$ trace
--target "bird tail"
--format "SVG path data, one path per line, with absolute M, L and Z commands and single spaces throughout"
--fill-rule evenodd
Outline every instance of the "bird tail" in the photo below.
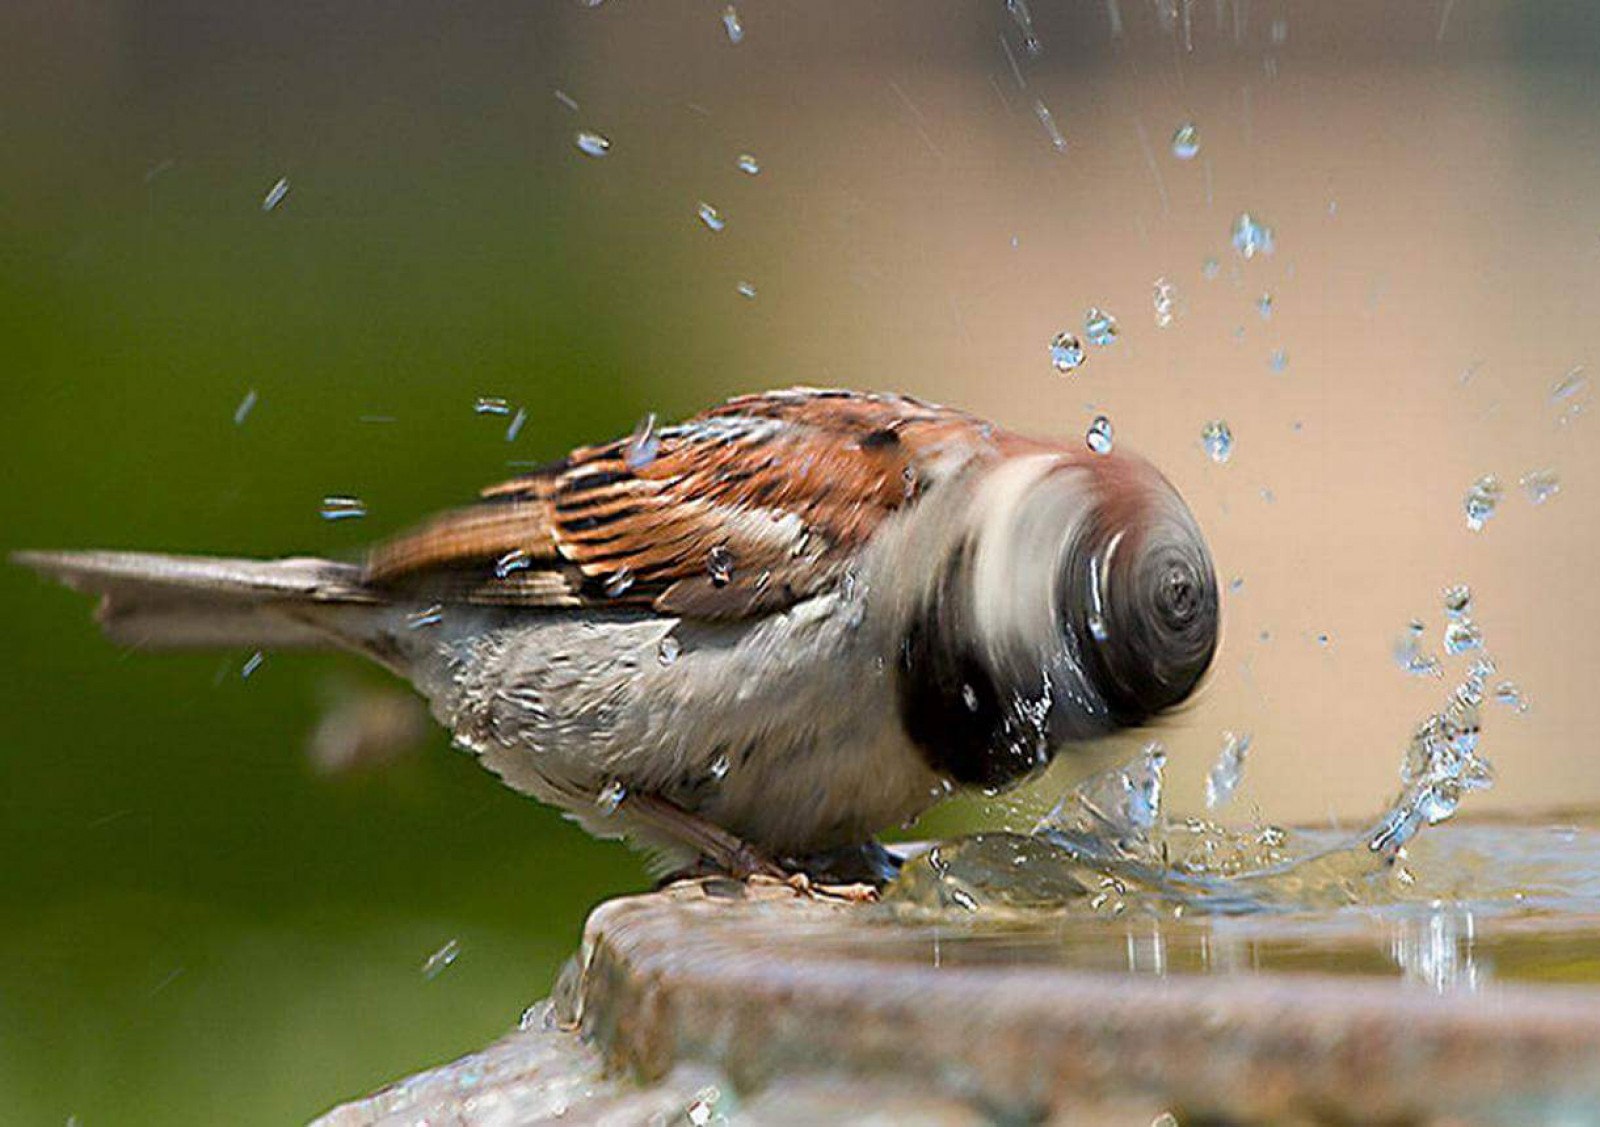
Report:
M 359 565 L 309 558 L 255 560 L 107 551 L 39 552 L 15 552 L 13 560 L 74 589 L 101 597 L 97 617 L 107 635 L 121 644 L 151 649 L 195 649 L 233 647 L 316 649 L 338 646 L 362 650 L 382 600 L 363 587 Z

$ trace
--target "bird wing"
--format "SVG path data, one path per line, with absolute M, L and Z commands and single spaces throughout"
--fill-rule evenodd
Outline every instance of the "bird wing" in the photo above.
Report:
M 447 513 L 371 551 L 363 579 L 372 588 L 426 588 L 439 597 L 478 603 L 543 607 L 633 607 L 703 618 L 724 619 L 771 613 L 839 583 L 854 554 L 887 517 L 913 502 L 936 477 L 1017 440 L 971 415 L 901 396 L 800 388 L 737 398 L 674 426 L 643 424 L 630 438 L 577 450 L 552 467 L 487 488 L 476 505 Z

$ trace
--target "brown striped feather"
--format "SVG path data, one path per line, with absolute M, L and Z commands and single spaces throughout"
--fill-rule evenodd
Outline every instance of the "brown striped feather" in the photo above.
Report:
M 578 449 L 556 466 L 485 489 L 478 505 L 447 513 L 372 550 L 365 581 L 378 588 L 414 588 L 472 602 L 535 606 L 632 606 L 708 618 L 733 618 L 779 610 L 838 582 L 853 554 L 892 513 L 914 500 L 925 481 L 952 458 L 987 457 L 1032 444 L 967 414 L 905 397 L 802 389 L 739 397 L 657 434 L 655 457 L 629 465 L 627 440 Z M 529 565 L 497 579 L 494 562 L 519 549 Z M 725 583 L 710 567 L 712 549 L 726 549 L 733 564 Z

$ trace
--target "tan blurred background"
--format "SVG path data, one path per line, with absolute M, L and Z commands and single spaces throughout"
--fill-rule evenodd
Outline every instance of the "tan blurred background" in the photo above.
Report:
M 1501 780 L 1468 809 L 1534 811 L 1600 805 L 1600 767 L 1587 727 L 1597 629 L 1595 417 L 1558 425 L 1551 387 L 1593 357 L 1600 262 L 1600 16 L 1588 4 L 1422 3 L 847 3 L 745 0 L 733 44 L 719 2 L 233 4 L 88 0 L 1 9 L 0 402 L 6 433 L 5 547 L 94 546 L 342 555 L 521 466 L 739 392 L 803 382 L 910 391 L 1075 442 L 1097 412 L 1176 481 L 1208 530 L 1225 584 L 1224 647 L 1200 701 L 1164 724 L 1175 809 L 1194 812 L 1223 729 L 1254 733 L 1238 814 L 1285 822 L 1361 819 L 1389 798 L 1406 736 L 1452 683 L 1406 676 L 1390 652 L 1414 615 L 1438 654 L 1444 584 L 1471 583 L 1490 652 L 1532 704 L 1525 716 L 1489 703 L 1483 745 Z M 382 749 L 336 739 L 383 681 L 334 658 L 222 656 L 129 658 L 98 639 L 81 600 L 4 568 L 7 644 L 0 648 L 0 1100 L 23 1120 L 281 1122 L 486 1041 L 543 992 L 594 900 L 648 883 L 636 860 L 501 787 L 429 729 L 422 751 L 362 770 Z M 1050 368 L 1047 343 L 1093 305 L 1117 316 L 1121 339 L 1066 377 Z M 1507 489 L 1486 529 L 1468 532 L 1461 498 L 1487 472 Z M 1273 227 L 1275 253 L 1243 262 L 1228 241 L 1242 210 Z M 1207 461 L 1198 436 L 1212 418 L 1230 422 L 1237 448 L 1226 466 Z M 528 412 L 521 432 L 471 411 L 476 396 L 501 395 Z M 368 503 L 365 521 L 320 522 L 319 499 L 348 492 Z M 1562 492 L 1536 508 L 1515 482 L 1543 468 L 1559 473 Z M 930 820 L 922 833 L 1006 816 L 980 804 Z M 1160 277 L 1177 290 L 1173 324 L 1157 328 L 1151 292 Z M 1200 154 L 1180 162 L 1169 142 L 1184 121 L 1198 127 Z M 610 138 L 602 159 L 577 150 L 581 129 Z M 727 221 L 715 234 L 695 217 L 704 200 Z

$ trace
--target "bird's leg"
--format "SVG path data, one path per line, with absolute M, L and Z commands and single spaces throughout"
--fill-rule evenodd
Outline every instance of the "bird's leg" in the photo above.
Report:
M 785 879 L 788 873 L 754 846 L 722 828 L 657 795 L 629 793 L 623 800 L 623 805 L 630 816 L 660 833 L 694 850 L 727 874 L 741 879 L 756 875 Z
M 901 860 L 874 839 L 861 844 L 837 848 L 797 857 L 783 857 L 784 866 L 791 871 L 805 873 L 816 883 L 838 885 L 865 884 L 880 888 L 894 879 L 899 871 Z

